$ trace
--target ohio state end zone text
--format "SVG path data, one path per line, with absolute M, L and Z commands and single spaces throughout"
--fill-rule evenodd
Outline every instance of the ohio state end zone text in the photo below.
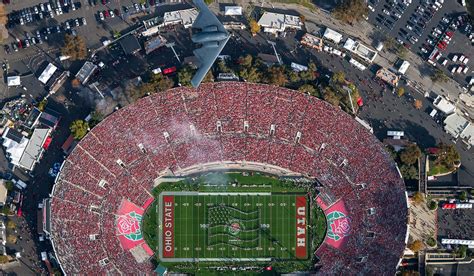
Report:
M 190 192 L 163 192 L 159 197 L 158 211 L 159 217 L 159 240 L 158 255 L 161 261 L 177 262 L 184 261 L 221 261 L 225 260 L 240 261 L 267 261 L 272 258 L 285 259 L 307 259 L 309 242 L 307 234 L 307 226 L 309 217 L 308 202 L 305 194 L 243 193 L 224 193 L 218 192 L 212 193 Z

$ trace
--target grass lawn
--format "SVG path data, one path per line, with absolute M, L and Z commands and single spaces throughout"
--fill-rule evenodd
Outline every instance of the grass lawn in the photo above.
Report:
M 445 167 L 440 165 L 436 165 L 438 166 L 430 166 L 430 169 L 428 173 L 428 176 L 433 176 L 441 174 L 445 174 L 450 172 L 453 171 Z

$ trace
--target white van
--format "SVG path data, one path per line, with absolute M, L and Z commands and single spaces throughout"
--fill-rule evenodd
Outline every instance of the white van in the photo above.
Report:
M 435 118 L 433 117 L 437 114 L 437 110 L 435 109 L 434 109 L 430 112 L 430 117 Z
M 458 60 L 458 55 L 454 55 L 452 58 L 452 61 L 455 62 Z
M 27 186 L 27 184 L 21 180 L 19 179 L 17 180 L 15 179 L 11 181 L 14 183 L 15 187 L 16 187 L 21 190 L 25 189 Z

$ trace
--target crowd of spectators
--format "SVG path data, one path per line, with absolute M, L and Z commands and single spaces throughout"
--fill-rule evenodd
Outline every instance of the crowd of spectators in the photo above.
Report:
M 116 213 L 124 198 L 141 207 L 150 199 L 154 181 L 160 174 L 174 172 L 196 164 L 225 161 L 250 161 L 274 165 L 318 179 L 325 199 L 344 200 L 352 225 L 352 230 L 345 246 L 339 250 L 323 244 L 316 252 L 321 270 L 333 274 L 394 274 L 397 263 L 405 246 L 407 208 L 405 198 L 403 181 L 398 174 L 395 165 L 378 140 L 348 115 L 327 103 L 305 94 L 278 87 L 238 82 L 223 82 L 211 84 L 203 84 L 197 89 L 181 87 L 152 95 L 112 114 L 92 130 L 79 144 L 65 162 L 52 195 L 52 239 L 60 262 L 66 274 L 102 274 L 113 271 L 128 274 L 139 271 L 151 271 L 151 263 L 137 263 L 129 251 L 122 249 L 115 229 Z

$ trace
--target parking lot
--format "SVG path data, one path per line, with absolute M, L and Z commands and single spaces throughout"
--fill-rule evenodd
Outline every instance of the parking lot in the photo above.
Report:
M 434 49 L 438 48 L 441 54 L 433 60 L 437 67 L 444 71 L 445 73 L 459 82 L 462 86 L 466 86 L 469 76 L 472 71 L 472 61 L 468 58 L 466 64 L 453 63 L 451 58 L 458 54 L 458 58 L 463 54 L 466 56 L 470 54 L 468 50 L 472 44 L 469 36 L 472 29 L 465 19 L 459 26 L 451 27 L 452 23 L 457 21 L 458 16 L 465 14 L 464 8 L 456 1 L 431 0 L 425 1 L 405 1 L 406 4 L 399 2 L 395 3 L 391 0 L 371 0 L 369 3 L 369 22 L 373 24 L 384 37 L 393 37 L 398 43 L 402 44 L 407 48 L 427 60 Z M 460 72 L 450 73 L 454 66 Z
M 65 33 L 87 37 L 86 43 L 89 48 L 97 48 L 101 46 L 103 41 L 111 38 L 116 33 L 128 28 L 138 22 L 134 17 L 151 15 L 158 10 L 157 6 L 143 5 L 138 5 L 139 1 L 126 0 L 108 1 L 104 6 L 101 1 L 85 0 L 38 1 L 14 1 L 6 6 L 9 17 L 8 29 L 11 37 L 6 41 L 8 48 L 4 47 L 5 58 L 11 60 L 17 60 L 39 52 L 60 47 Z M 153 0 L 147 3 L 154 3 Z

